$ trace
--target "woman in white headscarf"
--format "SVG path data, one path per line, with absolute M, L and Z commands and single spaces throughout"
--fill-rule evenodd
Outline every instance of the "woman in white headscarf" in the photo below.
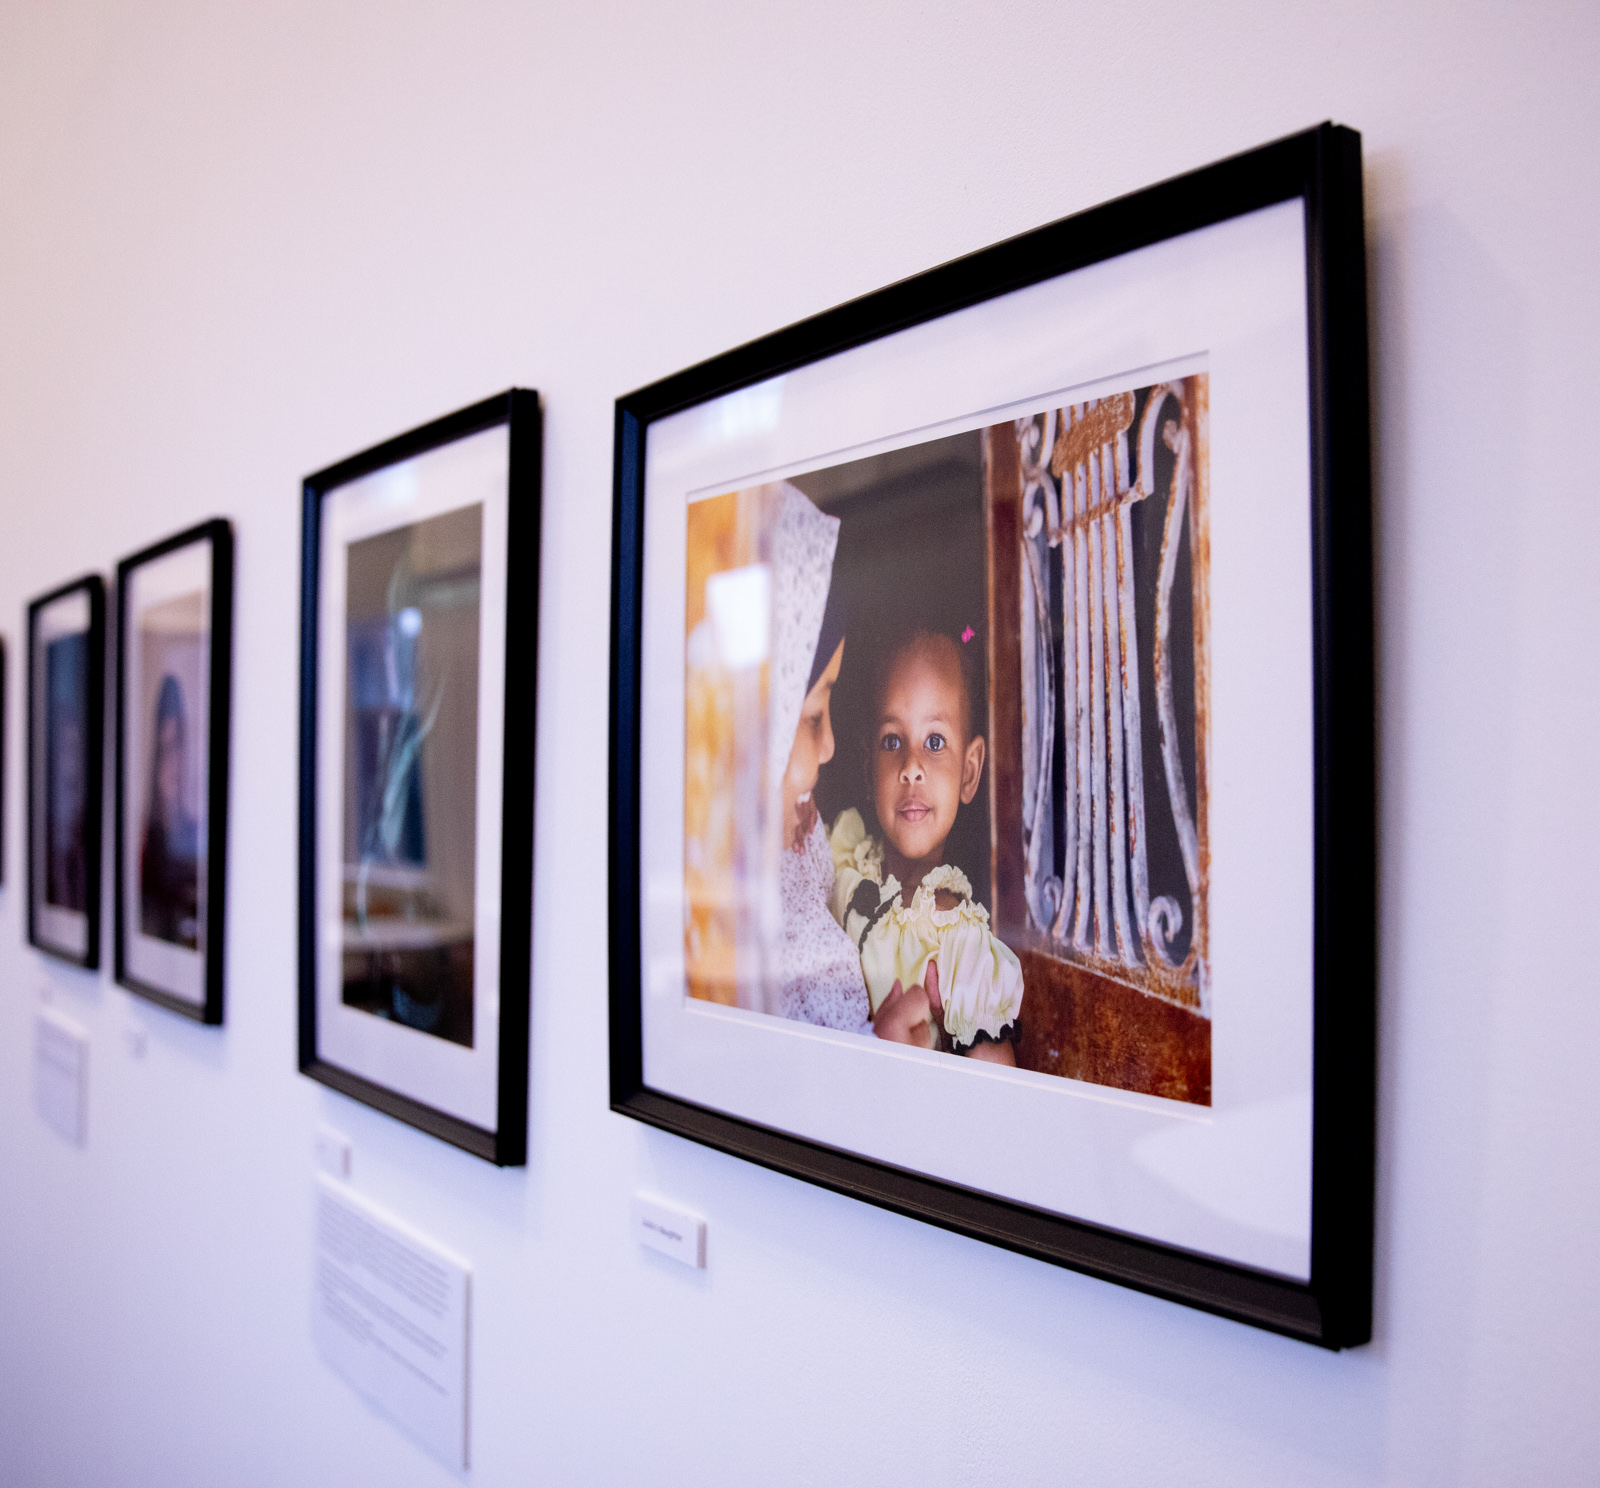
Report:
M 782 926 L 776 981 L 777 1012 L 786 1017 L 839 1030 L 871 1033 L 870 1009 L 857 948 L 828 909 L 834 874 L 832 854 L 813 797 L 820 769 L 834 754 L 830 698 L 843 661 L 846 640 L 843 595 L 832 582 L 840 521 L 819 511 L 801 491 L 786 482 L 773 487 L 778 509 L 772 535 L 773 628 L 769 693 L 768 780 L 778 784 L 779 859 L 778 884 Z

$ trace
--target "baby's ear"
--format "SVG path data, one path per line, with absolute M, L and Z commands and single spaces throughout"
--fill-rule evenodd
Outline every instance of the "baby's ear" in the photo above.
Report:
M 981 734 L 969 741 L 963 761 L 961 784 L 961 801 L 963 805 L 970 804 L 977 792 L 986 756 L 986 741 Z

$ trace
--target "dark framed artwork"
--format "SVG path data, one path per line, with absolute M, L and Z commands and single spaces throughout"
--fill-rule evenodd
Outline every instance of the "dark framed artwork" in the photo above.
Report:
M 234 536 L 228 521 L 214 518 L 125 558 L 117 567 L 117 686 L 115 818 L 115 977 L 120 985 L 178 1013 L 212 1025 L 223 1022 Z
M 1360 136 L 1326 124 L 1028 233 L 837 308 L 621 398 L 616 413 L 611 765 L 611 1101 L 614 1110 L 788 1173 L 1011 1249 L 1332 1348 L 1370 1337 L 1374 1088 L 1374 838 L 1370 492 Z
M 8 718 L 7 655 L 4 637 L 0 637 L 0 886 L 5 883 L 5 852 L 4 848 L 6 820 L 6 742 Z
M 314 1079 L 499 1165 L 525 1161 L 540 530 L 540 409 L 536 393 L 515 389 L 396 438 L 307 478 L 303 492 L 300 832 L 299 1068 Z
M 91 969 L 99 966 L 104 674 L 104 583 L 98 575 L 88 575 L 32 601 L 28 607 L 28 907 L 28 943 L 62 960 Z

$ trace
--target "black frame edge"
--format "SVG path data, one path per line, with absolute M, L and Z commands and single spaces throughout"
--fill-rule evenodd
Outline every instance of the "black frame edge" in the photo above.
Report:
M 100 967 L 103 855 L 103 821 L 105 758 L 104 740 L 106 624 L 105 583 L 100 573 L 89 573 L 40 595 L 27 603 L 26 730 L 26 936 L 29 946 L 65 964 L 96 972 Z M 84 956 L 75 956 L 38 939 L 35 897 L 35 839 L 40 826 L 36 819 L 34 781 L 37 764 L 35 746 L 34 665 L 39 611 L 45 606 L 80 589 L 87 591 L 89 601 L 86 768 L 86 791 L 84 816 L 87 936 Z
M 509 429 L 508 576 L 522 571 L 532 575 L 532 584 L 507 584 L 505 695 L 502 786 L 499 1103 L 492 1161 L 501 1166 L 523 1166 L 527 1155 L 532 975 L 532 913 L 537 733 L 539 609 L 542 592 L 542 412 L 537 391 L 514 388 L 506 394 Z M 518 652 L 527 658 L 527 669 L 520 671 L 512 664 Z
M 316 1059 L 308 1066 L 302 1066 L 301 1073 L 346 1096 L 485 1160 L 497 1162 L 496 1135 L 324 1060 Z
M 116 567 L 115 702 L 113 760 L 113 912 L 112 957 L 113 979 L 119 986 L 163 1008 L 206 1026 L 221 1026 L 224 1020 L 226 941 L 226 904 L 234 546 L 231 522 L 223 518 L 212 518 L 187 528 L 120 560 Z M 125 962 L 126 907 L 123 875 L 125 806 L 127 577 L 136 567 L 184 547 L 204 542 L 211 546 L 211 595 L 207 749 L 207 867 L 206 970 L 204 1002 L 198 1006 L 128 974 Z
M 317 1062 L 315 1008 L 315 800 L 317 709 L 316 683 L 318 594 L 320 586 L 320 493 L 311 477 L 302 482 L 301 623 L 299 679 L 297 895 L 298 917 L 297 952 L 297 1054 L 299 1071 L 308 1074 Z
M 8 658 L 7 646 L 4 636 L 0 634 L 0 888 L 6 884 L 6 828 L 8 821 L 7 809 L 9 798 L 7 787 L 7 763 L 8 759 L 7 738 L 10 715 L 9 708 L 9 676 L 7 668 Z
M 1302 1341 L 1330 1347 L 1320 1306 L 1310 1289 L 1301 1283 L 997 1198 L 759 1126 L 645 1088 L 611 1107 L 615 1112 L 787 1175 L 935 1226 L 1092 1277 L 1254 1325 Z
M 1249 211 L 1308 193 L 1320 135 L 1339 126 L 1323 124 L 1126 194 L 965 255 L 863 295 L 710 358 L 622 396 L 618 401 L 644 424 L 684 408 L 1061 274 L 1225 220 L 1239 212 L 1216 213 L 1216 199 L 1249 200 Z
M 1312 1282 L 1327 1314 L 1330 1344 L 1357 1346 L 1371 1340 L 1376 1123 L 1376 767 L 1369 363 L 1361 140 L 1354 130 L 1328 125 L 1317 131 L 1317 188 L 1308 201 L 1307 238 L 1312 420 L 1315 889 Z
M 643 527 L 642 476 L 643 424 L 621 401 L 616 410 L 614 461 L 614 513 L 612 539 L 612 602 L 609 763 L 610 767 L 608 913 L 609 1019 L 608 1059 L 612 1110 L 625 1111 L 632 1097 L 643 1094 L 641 997 L 642 949 L 638 932 L 640 906 L 639 823 L 640 676 Z

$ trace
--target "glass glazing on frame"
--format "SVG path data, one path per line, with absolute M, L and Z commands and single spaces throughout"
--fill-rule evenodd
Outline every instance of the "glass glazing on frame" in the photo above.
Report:
M 211 614 L 214 543 L 195 540 L 125 569 L 123 606 L 122 787 L 122 971 L 139 989 L 152 989 L 201 1007 L 206 999 L 211 711 Z
M 480 585 L 484 511 L 480 503 L 354 541 L 345 550 L 347 607 L 344 763 L 342 999 L 345 1005 L 464 1046 L 473 1045 L 473 1008 Z
M 87 777 L 88 639 L 86 632 L 53 638 L 45 643 L 44 901 L 51 906 L 80 913 L 86 911 L 88 896 L 85 831 Z
M 139 670 L 141 756 L 150 763 L 140 780 L 139 933 L 192 950 L 203 950 L 205 851 L 204 683 L 206 658 L 204 594 L 201 590 L 150 608 L 140 616 L 142 663 Z
M 685 731 L 685 947 L 688 996 L 842 1030 L 892 1037 L 955 1054 L 1202 1105 L 1210 1103 L 1211 1032 L 1206 947 L 1207 379 L 1203 372 L 1029 415 L 767 484 L 702 497 L 688 506 Z M 904 990 L 924 987 L 931 1011 L 909 1030 L 894 1021 Z
M 31 934 L 37 944 L 75 960 L 90 954 L 93 939 L 91 921 L 97 910 L 97 844 L 92 839 L 99 757 L 91 754 L 98 728 L 95 699 L 90 694 L 99 670 L 94 650 L 99 638 L 88 588 L 76 587 L 34 608 L 31 621 L 30 698 L 30 806 Z

